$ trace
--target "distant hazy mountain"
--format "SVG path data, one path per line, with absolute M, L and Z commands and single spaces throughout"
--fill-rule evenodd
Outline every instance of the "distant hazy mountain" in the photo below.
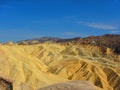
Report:
M 24 45 L 22 44 L 26 45 L 30 44 L 30 45 L 42 43 L 47 42 L 51 42 L 65 44 L 71 43 L 78 44 L 91 44 L 100 46 L 104 47 L 108 47 L 114 49 L 115 52 L 119 54 L 120 54 L 120 35 L 116 34 L 104 34 L 106 35 L 98 36 L 91 36 L 83 38 L 79 37 L 66 39 L 59 38 L 53 37 L 44 37 L 32 39 L 22 41 L 16 42 L 20 45 Z
M 61 38 L 49 37 L 46 36 L 46 37 L 37 38 L 33 39 L 25 40 L 17 42 L 17 43 L 21 45 L 22 44 L 37 44 L 47 42 L 55 42 L 59 40 L 61 40 Z

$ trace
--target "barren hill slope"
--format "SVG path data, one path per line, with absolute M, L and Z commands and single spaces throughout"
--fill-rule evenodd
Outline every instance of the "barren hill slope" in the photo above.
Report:
M 95 45 L 75 45 L 69 44 L 71 45 L 66 45 L 55 43 L 43 43 L 45 44 L 29 45 L 0 45 L 0 74 L 1 74 L 6 77 L 11 78 L 13 82 L 13 90 L 30 90 L 30 88 L 36 89 L 40 88 L 60 82 L 63 82 L 71 80 L 86 80 L 92 82 L 97 86 L 104 89 L 105 90 L 120 90 L 120 85 L 119 87 L 120 79 L 120 56 L 113 53 L 112 49 L 100 47 Z M 24 88 L 26 89 L 21 89 Z

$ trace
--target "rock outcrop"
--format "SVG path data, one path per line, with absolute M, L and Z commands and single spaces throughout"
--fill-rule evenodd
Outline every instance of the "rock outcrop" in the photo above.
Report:
M 65 82 L 56 84 L 49 86 L 39 89 L 37 90 L 103 90 L 96 87 L 91 83 L 86 81 L 73 81 L 71 82 Z
M 0 78 L 0 90 L 13 90 L 13 86 L 11 81 L 4 79 L 1 77 Z

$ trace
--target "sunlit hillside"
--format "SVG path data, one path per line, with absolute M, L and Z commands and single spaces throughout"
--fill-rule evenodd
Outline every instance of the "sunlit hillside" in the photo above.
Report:
M 0 45 L 0 76 L 3 78 L 8 79 L 12 82 L 13 86 L 13 90 L 33 90 L 45 87 L 46 86 L 52 85 L 57 83 L 64 82 L 79 80 L 81 81 L 84 80 L 90 81 L 92 83 L 96 86 L 96 90 L 100 90 L 100 88 L 104 90 L 120 90 L 120 84 L 119 86 L 120 80 L 120 55 L 116 55 L 110 48 L 105 48 L 94 45 L 81 44 L 75 45 L 71 44 L 49 43 L 40 43 L 42 44 L 28 45 L 24 45 L 10 44 Z M 49 89 L 44 89 L 47 90 Z

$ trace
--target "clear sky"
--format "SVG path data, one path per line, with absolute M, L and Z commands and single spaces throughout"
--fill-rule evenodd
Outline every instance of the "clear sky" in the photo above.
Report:
M 0 0 L 0 42 L 13 41 L 17 41 L 27 39 L 35 38 L 44 36 L 61 37 L 66 38 L 82 36 L 83 37 L 91 35 L 113 34 L 120 34 L 120 0 Z

